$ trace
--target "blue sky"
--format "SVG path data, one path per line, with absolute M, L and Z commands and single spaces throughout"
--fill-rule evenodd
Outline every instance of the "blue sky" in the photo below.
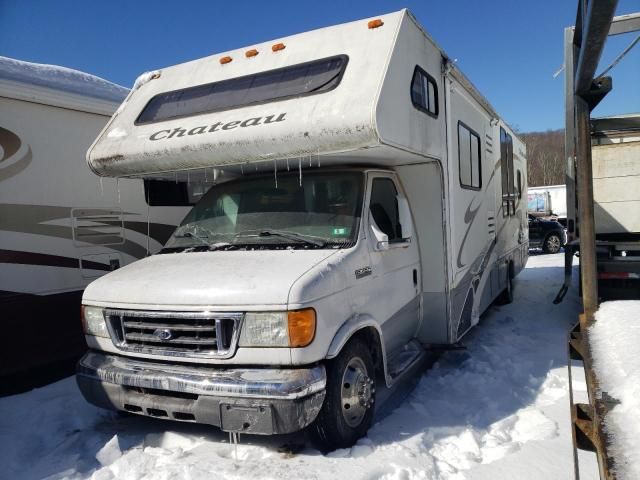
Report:
M 563 77 L 552 78 L 553 73 L 562 65 L 563 27 L 574 23 L 577 0 L 539 0 L 534 2 L 513 0 L 474 1 L 470 0 L 340 1 L 200 1 L 136 1 L 114 0 L 99 2 L 64 0 L 0 0 L 0 55 L 36 62 L 61 65 L 91 73 L 128 87 L 140 73 L 204 56 L 316 28 L 372 16 L 408 7 L 447 53 L 457 59 L 460 67 L 508 122 L 522 131 L 536 131 L 563 127 Z M 640 112 L 640 44 L 613 70 L 614 90 L 595 111 L 594 115 Z M 611 38 L 600 65 L 605 66 L 635 38 L 634 33 Z M 619 0 L 618 14 L 640 11 L 640 0 Z

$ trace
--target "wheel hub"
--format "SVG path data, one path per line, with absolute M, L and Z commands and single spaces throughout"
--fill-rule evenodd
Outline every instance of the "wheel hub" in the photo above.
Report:
M 373 381 L 369 376 L 364 362 L 358 357 L 354 357 L 350 361 L 344 371 L 341 388 L 341 408 L 344 419 L 349 426 L 356 427 L 362 422 L 367 411 L 373 405 L 374 401 L 375 386 Z

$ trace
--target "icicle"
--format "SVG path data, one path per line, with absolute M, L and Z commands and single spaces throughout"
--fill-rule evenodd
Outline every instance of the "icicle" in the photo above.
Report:
M 213 181 L 214 185 L 216 184 L 217 180 L 217 175 L 218 173 L 217 169 L 214 168 L 213 171 L 213 178 L 214 176 Z
M 117 178 L 116 181 L 117 192 L 118 198 L 118 204 L 120 204 L 121 198 L 120 193 L 119 178 Z
M 229 441 L 234 447 L 234 460 L 237 461 L 238 459 L 238 447 L 240 434 L 237 432 L 229 432 Z
M 147 246 L 147 256 L 151 255 L 150 254 L 150 201 L 149 196 L 150 186 L 147 190 L 147 236 L 146 240 Z
M 100 188 L 101 192 L 101 196 L 104 196 L 103 179 L 103 177 L 99 177 Z
M 302 160 L 300 156 L 299 159 L 299 186 L 302 187 L 302 168 L 301 170 Z
M 277 190 L 278 186 L 277 171 L 277 163 L 275 159 L 274 161 L 274 173 L 275 187 Z
M 190 186 L 190 172 L 191 171 L 187 170 L 187 185 Z
M 317 151 L 317 165 L 319 169 L 320 166 L 320 159 L 319 148 Z
M 289 159 L 287 157 L 286 161 L 287 171 L 290 171 Z
M 175 175 L 175 183 L 178 184 L 178 173 L 176 170 Z
M 242 164 L 240 165 L 241 175 L 244 175 L 243 169 L 243 165 Z
M 208 182 L 207 175 L 207 170 L 208 169 L 204 168 L 204 183 L 206 184 Z
M 313 166 L 312 165 L 312 156 L 310 152 L 309 157 L 309 167 Z

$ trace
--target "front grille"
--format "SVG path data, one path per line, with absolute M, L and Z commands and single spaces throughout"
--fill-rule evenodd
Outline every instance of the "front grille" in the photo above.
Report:
M 226 358 L 234 354 L 237 344 L 242 314 L 238 313 L 188 312 L 166 312 L 106 309 L 105 316 L 113 342 L 119 348 L 126 351 L 163 355 L 173 355 L 189 357 L 219 357 Z

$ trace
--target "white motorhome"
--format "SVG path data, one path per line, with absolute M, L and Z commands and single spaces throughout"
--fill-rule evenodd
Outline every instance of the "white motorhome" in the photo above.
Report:
M 2 338 L 0 342 L 0 372 L 2 391 L 30 385 L 28 371 L 44 366 L 50 371 L 67 363 L 71 369 L 86 347 L 80 326 L 79 312 L 82 292 L 88 283 L 103 274 L 158 250 L 187 211 L 184 206 L 177 208 L 149 208 L 145 199 L 145 190 L 141 179 L 99 179 L 84 162 L 86 150 L 127 95 L 128 90 L 94 76 L 66 68 L 32 63 L 0 57 L 0 298 Z
M 161 252 L 94 281 L 83 295 L 86 340 L 91 350 L 78 364 L 77 382 L 86 398 L 95 405 L 155 417 L 216 425 L 225 431 L 263 434 L 284 433 L 308 427 L 323 449 L 347 446 L 366 433 L 372 418 L 376 385 L 391 385 L 430 348 L 457 344 L 496 298 L 511 299 L 513 279 L 526 263 L 528 253 L 525 146 L 407 10 L 300 34 L 170 67 L 147 74 L 86 153 L 89 165 L 100 176 L 173 179 L 176 171 L 189 172 L 191 183 L 227 173 L 237 178 L 213 186 L 177 228 Z

